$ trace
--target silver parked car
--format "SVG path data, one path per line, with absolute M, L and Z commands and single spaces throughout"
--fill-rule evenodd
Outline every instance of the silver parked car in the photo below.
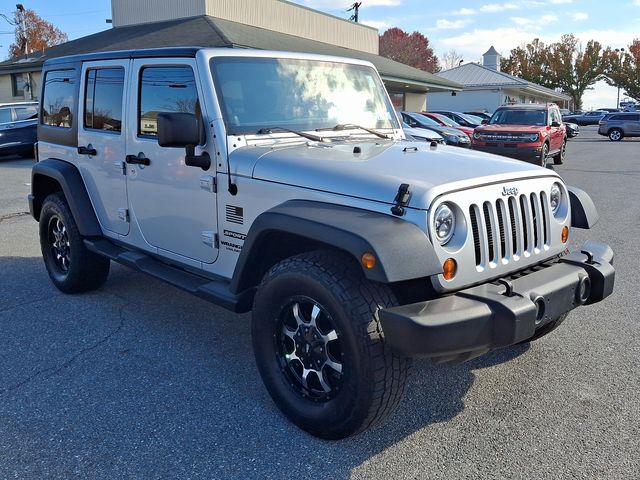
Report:
M 599 126 L 598 133 L 604 136 L 608 136 L 611 141 L 619 141 L 626 137 L 636 137 L 640 136 L 640 113 L 636 112 L 621 112 L 605 115 L 599 122 Z

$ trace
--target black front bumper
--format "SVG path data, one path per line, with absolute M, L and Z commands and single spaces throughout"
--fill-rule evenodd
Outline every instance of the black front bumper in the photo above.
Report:
M 563 257 L 556 262 L 514 279 L 505 279 L 469 288 L 437 299 L 381 310 L 379 314 L 386 341 L 394 350 L 406 356 L 440 358 L 472 356 L 500 347 L 511 345 L 531 338 L 536 330 L 581 305 L 596 303 L 612 294 L 614 282 L 613 253 L 608 245 L 591 241 L 584 244 L 581 250 Z
M 503 143 L 482 143 L 484 144 L 473 143 L 473 149 L 480 151 L 508 157 L 532 163 L 539 164 L 542 150 L 542 146 L 519 146 L 515 144 Z

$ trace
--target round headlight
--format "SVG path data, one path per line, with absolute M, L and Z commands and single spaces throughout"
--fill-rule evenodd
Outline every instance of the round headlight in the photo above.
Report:
M 552 212 L 556 217 L 562 202 L 562 189 L 558 183 L 554 183 L 551 188 L 550 193 L 550 204 Z
M 453 212 L 449 205 L 443 202 L 436 210 L 434 217 L 434 230 L 437 238 L 441 245 L 445 245 L 452 238 L 455 228 L 455 217 Z

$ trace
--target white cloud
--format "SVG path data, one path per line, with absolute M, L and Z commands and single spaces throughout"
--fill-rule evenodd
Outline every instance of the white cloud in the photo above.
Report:
M 333 9 L 346 9 L 352 6 L 355 0 L 302 0 L 302 2 L 295 2 L 298 3 L 303 3 L 305 6 L 316 9 L 320 8 Z M 367 0 L 366 6 L 398 6 L 402 4 L 402 0 Z
M 463 28 L 471 22 L 463 19 L 451 21 L 444 19 L 438 19 L 436 22 L 436 29 L 440 30 L 453 29 L 459 29 Z
M 587 13 L 583 12 L 577 12 L 571 15 L 574 21 L 583 21 L 588 19 L 589 17 L 589 15 Z
M 501 4 L 487 4 L 480 7 L 481 12 L 489 13 L 500 12 L 504 10 L 515 9 L 519 7 L 513 3 L 503 3 Z
M 511 17 L 511 20 L 517 25 L 523 27 L 528 27 L 537 30 L 539 30 L 547 26 L 551 23 L 558 21 L 558 17 L 552 14 L 548 14 L 540 17 Z
M 368 26 L 375 28 L 381 31 L 383 31 L 387 30 L 393 26 L 390 23 L 383 21 L 367 20 L 359 22 L 361 23 Z
M 568 4 L 572 3 L 573 0 L 551 0 L 551 3 L 554 4 Z
M 476 12 L 474 9 L 468 8 L 460 8 L 462 9 L 452 12 L 452 15 L 467 16 L 476 14 Z

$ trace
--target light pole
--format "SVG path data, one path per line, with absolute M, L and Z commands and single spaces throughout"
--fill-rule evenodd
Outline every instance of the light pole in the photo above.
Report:
M 622 56 L 624 53 L 625 49 L 623 48 L 616 48 L 614 52 L 618 53 L 619 68 L 621 69 L 622 67 Z M 619 109 L 620 107 L 620 87 L 618 83 L 617 90 L 617 99 L 616 108 Z

